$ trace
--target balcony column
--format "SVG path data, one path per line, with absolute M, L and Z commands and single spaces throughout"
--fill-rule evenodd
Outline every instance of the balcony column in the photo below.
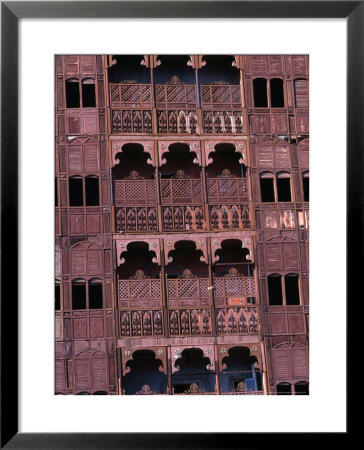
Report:
M 163 219 L 161 201 L 160 179 L 160 170 L 158 165 L 156 165 L 154 169 L 154 173 L 156 185 L 157 195 L 157 212 L 159 225 L 158 230 L 161 231 L 163 230 Z M 157 162 L 158 160 L 158 156 L 156 160 Z
M 202 162 L 201 166 L 202 180 L 203 194 L 204 210 L 206 221 L 206 225 L 205 229 L 209 229 L 210 228 L 209 221 L 209 217 L 208 198 L 207 181 L 206 172 L 205 153 L 202 147 L 201 154 L 201 162 Z M 202 141 L 201 144 L 202 146 Z
M 165 260 L 164 247 L 164 242 L 162 238 L 160 241 L 161 263 L 160 277 L 161 281 L 162 295 L 163 320 L 164 334 L 165 337 L 169 337 L 168 316 L 168 304 L 166 284 Z
M 154 68 L 151 67 L 150 70 L 151 89 L 152 97 L 152 126 L 153 134 L 157 134 L 158 130 L 157 122 L 157 118 L 156 103 L 155 94 L 154 75 Z
M 211 238 L 206 238 L 207 242 L 208 250 L 207 248 L 208 260 L 208 270 L 209 288 L 208 286 L 209 291 L 211 310 L 212 335 L 216 337 L 216 313 L 215 309 L 214 292 L 214 284 L 212 266 L 211 244 Z

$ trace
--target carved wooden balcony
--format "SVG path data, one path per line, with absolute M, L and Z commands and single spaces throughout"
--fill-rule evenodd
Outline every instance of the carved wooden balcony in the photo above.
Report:
M 220 308 L 216 309 L 217 334 L 223 335 L 230 334 L 236 335 L 247 334 L 258 334 L 260 329 L 258 311 L 256 306 L 249 305 L 247 306 L 243 306 Z
M 196 110 L 192 110 L 188 108 L 183 109 L 179 109 L 157 110 L 157 121 L 158 133 L 165 134 L 165 133 L 172 134 L 194 134 L 199 133 L 200 127 L 198 120 L 197 114 Z
M 207 185 L 208 197 L 209 203 L 225 203 L 248 202 L 248 193 L 247 178 L 230 177 L 228 173 L 220 177 L 207 179 Z
M 110 104 L 112 108 L 138 108 L 147 109 L 152 107 L 152 89 L 150 84 L 141 84 L 132 82 L 130 83 L 125 82 L 125 83 L 109 83 L 110 95 Z
M 228 275 L 230 276 L 218 277 L 214 277 L 214 285 L 215 305 L 219 306 L 228 305 L 247 305 L 249 298 L 251 302 L 256 296 L 254 277 L 234 276 Z
M 225 133 L 229 134 L 242 133 L 244 132 L 244 127 L 243 116 L 241 111 L 237 111 L 222 109 L 218 110 L 203 110 L 203 127 L 204 133 L 209 134 L 218 134 Z

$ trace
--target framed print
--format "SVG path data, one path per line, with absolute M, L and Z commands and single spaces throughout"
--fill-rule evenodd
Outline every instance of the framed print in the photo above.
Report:
M 346 286 L 353 286 L 357 268 L 346 272 L 345 248 L 360 243 L 361 222 L 356 213 L 362 193 L 360 147 L 362 140 L 361 114 L 363 2 L 188 2 L 2 2 L 2 160 L 1 445 L 5 448 L 139 448 L 149 445 L 156 448 L 235 448 L 260 446 L 264 439 L 286 439 L 292 433 L 301 433 L 303 441 L 313 433 L 339 433 L 339 439 L 348 437 L 346 402 Z M 340 378 L 326 375 L 333 361 L 340 361 Z M 56 305 L 48 300 L 55 288 Z M 310 135 L 310 162 L 308 166 L 308 139 Z M 310 192 L 310 246 L 308 241 Z

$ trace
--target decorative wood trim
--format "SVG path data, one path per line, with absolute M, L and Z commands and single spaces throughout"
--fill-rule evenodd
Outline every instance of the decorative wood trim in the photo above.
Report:
M 241 153 L 241 157 L 238 162 L 241 164 L 247 165 L 247 152 L 248 144 L 247 140 L 241 140 L 237 141 L 233 140 L 209 140 L 204 142 L 204 149 L 206 165 L 207 166 L 212 163 L 213 163 L 213 159 L 209 156 L 211 152 L 215 152 L 215 146 L 218 144 L 231 144 L 235 146 L 235 153 Z
M 199 140 L 181 140 L 178 139 L 174 140 L 165 140 L 158 141 L 158 149 L 159 165 L 162 166 L 168 161 L 162 156 L 169 151 L 168 149 L 170 145 L 178 143 L 187 144 L 192 152 L 195 152 L 197 156 L 193 161 L 195 164 L 202 165 L 201 149 L 201 145 Z
M 123 252 L 127 251 L 127 247 L 129 243 L 136 242 L 146 242 L 149 246 L 149 251 L 152 251 L 156 253 L 156 256 L 152 260 L 154 263 L 161 264 L 160 255 L 160 242 L 158 238 L 154 239 L 136 239 L 138 238 L 133 239 L 129 239 L 115 238 L 115 245 L 117 261 L 117 266 L 125 263 L 125 259 L 120 256 Z
M 207 263 L 207 242 L 206 238 L 202 237 L 193 237 L 193 235 L 181 235 L 177 236 L 172 236 L 168 238 L 164 238 L 164 249 L 165 261 L 166 265 L 173 261 L 173 257 L 168 254 L 173 250 L 175 250 L 175 246 L 176 242 L 183 241 L 193 241 L 196 245 L 196 251 L 201 250 L 203 254 L 200 258 L 200 261 Z

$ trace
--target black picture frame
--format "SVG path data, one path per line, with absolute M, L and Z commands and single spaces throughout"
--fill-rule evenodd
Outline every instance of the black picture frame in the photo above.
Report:
M 193 448 L 260 448 L 265 444 L 289 448 L 294 441 L 291 433 L 64 433 L 18 433 L 18 358 L 17 347 L 19 330 L 17 321 L 18 309 L 16 302 L 18 291 L 18 72 L 18 23 L 21 18 L 233 18 L 347 18 L 347 24 L 347 181 L 347 250 L 362 248 L 362 238 L 363 184 L 362 180 L 364 131 L 363 120 L 364 78 L 364 1 L 202 1 L 190 2 L 187 9 L 184 1 L 94 1 L 85 3 L 80 1 L 36 1 L 1 1 L 1 281 L 1 448 L 12 449 L 86 449 Z M 348 299 L 351 292 L 357 292 L 358 282 L 361 278 L 363 264 L 352 264 L 347 272 Z M 337 433 L 335 440 L 338 445 L 349 438 L 350 425 L 348 420 L 347 433 Z M 300 445 L 312 443 L 312 433 L 304 433 L 299 438 Z M 327 435 L 315 433 L 315 445 L 327 444 Z

